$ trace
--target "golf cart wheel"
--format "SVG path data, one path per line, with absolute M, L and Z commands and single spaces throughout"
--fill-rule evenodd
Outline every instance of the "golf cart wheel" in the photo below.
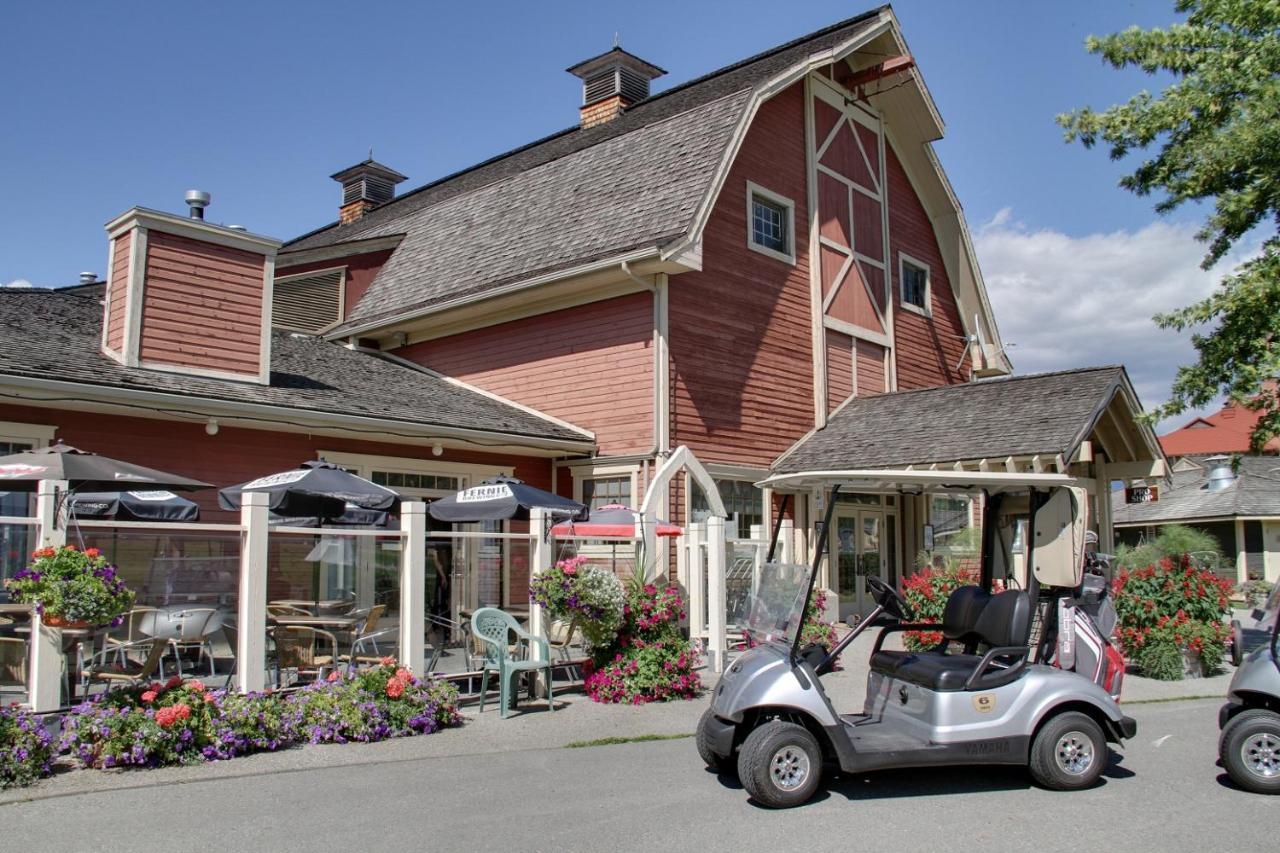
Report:
M 1220 758 L 1230 777 L 1237 785 L 1252 792 L 1266 794 L 1280 794 L 1280 714 L 1260 709 L 1242 712 L 1229 723 L 1220 736 Z
M 1085 713 L 1071 711 L 1056 715 L 1043 724 L 1036 736 L 1031 747 L 1029 769 L 1037 784 L 1049 790 L 1075 790 L 1089 787 L 1096 783 L 1108 761 L 1108 748 L 1104 732 L 1096 721 Z
M 756 801 L 771 808 L 787 808 L 800 805 L 809 800 L 817 789 L 822 774 L 823 756 L 821 747 L 814 735 L 801 725 L 775 720 L 763 724 L 752 731 L 739 750 L 738 773 L 743 786 Z
M 699 756 L 708 767 L 718 772 L 731 774 L 735 772 L 737 766 L 732 756 L 722 756 L 712 750 L 706 730 L 708 721 L 713 717 L 712 709 L 708 708 L 701 717 L 696 732 L 696 744 Z

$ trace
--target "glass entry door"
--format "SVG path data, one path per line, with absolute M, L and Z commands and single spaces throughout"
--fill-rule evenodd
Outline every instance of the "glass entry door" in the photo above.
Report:
M 885 516 L 881 511 L 868 510 L 838 509 L 833 524 L 833 539 L 830 552 L 835 558 L 835 588 L 839 601 L 839 619 L 843 621 L 852 618 L 855 622 L 873 609 L 875 603 L 865 583 L 865 576 L 874 575 L 887 580 Z

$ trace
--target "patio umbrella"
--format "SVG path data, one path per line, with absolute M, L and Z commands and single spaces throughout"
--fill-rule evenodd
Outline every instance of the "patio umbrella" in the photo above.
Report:
M 478 485 L 429 504 L 428 511 L 433 518 L 443 522 L 460 523 L 507 520 L 528 520 L 531 509 L 542 508 L 555 518 L 585 519 L 587 509 L 585 505 L 529 485 L 516 478 L 499 475 L 486 480 Z
M 82 492 L 71 495 L 67 500 L 68 511 L 71 516 L 82 519 L 109 519 L 135 521 L 193 522 L 199 520 L 199 505 L 164 489 L 147 491 Z
M 160 489 L 197 490 L 212 487 L 208 483 L 99 455 L 59 443 L 51 447 L 35 449 L 0 457 L 0 483 L 14 490 L 30 491 L 38 480 L 65 480 L 71 483 L 72 488 L 108 491 L 119 489 L 122 485 L 137 485 Z
M 400 498 L 396 492 L 353 474 L 334 464 L 323 460 L 312 460 L 304 463 L 296 469 L 270 475 L 219 490 L 219 505 L 228 510 L 239 510 L 244 492 L 259 492 L 268 494 L 268 508 L 278 516 L 315 519 L 324 524 L 335 522 L 347 513 L 349 506 L 365 510 L 393 511 L 399 506 Z
M 269 524 L 276 526 L 299 527 L 317 527 L 322 526 L 356 528 L 386 528 L 391 517 L 388 511 L 362 508 L 351 504 L 346 504 L 343 513 L 336 517 L 322 519 L 317 516 L 285 516 L 273 512 L 269 514 Z
M 612 504 L 590 510 L 588 518 L 584 521 L 564 521 L 554 525 L 550 533 L 557 538 L 578 538 L 583 539 L 598 538 L 629 537 L 634 536 L 637 522 L 645 523 L 643 516 L 637 511 L 621 505 Z M 683 532 L 680 526 L 661 520 L 656 520 L 656 535 L 669 537 L 678 536 Z

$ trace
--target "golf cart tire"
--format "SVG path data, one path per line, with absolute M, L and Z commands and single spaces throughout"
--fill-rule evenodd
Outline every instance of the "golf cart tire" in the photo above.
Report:
M 1280 775 L 1268 777 L 1261 775 L 1248 767 L 1243 756 L 1243 749 L 1250 739 L 1269 736 L 1272 742 L 1280 741 L 1280 714 L 1264 709 L 1252 709 L 1241 712 L 1230 721 L 1220 735 L 1220 759 L 1232 781 L 1243 789 L 1260 794 L 1280 794 Z
M 1066 711 L 1055 715 L 1044 722 L 1035 736 L 1030 751 L 1029 770 L 1035 782 L 1045 789 L 1065 791 L 1089 788 L 1097 782 L 1109 759 L 1107 740 L 1102 727 L 1090 715 L 1077 711 Z M 1078 746 L 1088 746 L 1089 759 L 1086 765 L 1077 770 L 1067 769 L 1082 762 L 1076 750 Z M 1060 745 L 1076 754 L 1058 755 Z
M 709 707 L 703 714 L 699 721 L 695 738 L 698 754 L 707 767 L 721 774 L 736 774 L 737 764 L 733 756 L 722 756 L 712 750 L 707 731 L 707 722 L 714 714 Z
M 742 744 L 738 759 L 738 775 L 745 789 L 759 804 L 772 808 L 790 808 L 807 802 L 814 794 L 821 780 L 824 758 L 821 746 L 816 737 L 802 725 L 773 719 L 755 728 Z M 775 768 L 775 758 L 780 766 Z

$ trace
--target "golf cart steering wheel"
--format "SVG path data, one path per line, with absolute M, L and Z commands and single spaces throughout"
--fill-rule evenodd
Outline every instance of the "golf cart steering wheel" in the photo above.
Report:
M 908 619 L 907 613 L 911 610 L 910 606 L 899 592 L 879 577 L 874 575 L 869 575 L 864 578 L 867 585 L 878 602 L 886 612 L 900 620 Z

